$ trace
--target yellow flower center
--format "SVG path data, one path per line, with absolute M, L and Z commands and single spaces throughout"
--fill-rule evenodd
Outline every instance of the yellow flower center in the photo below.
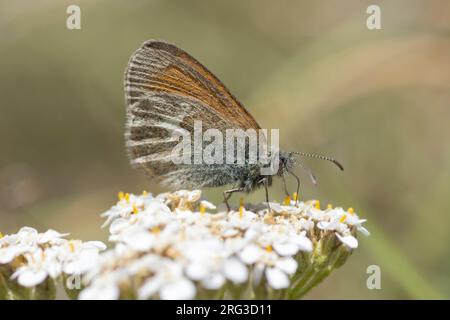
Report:
M 125 198 L 126 202 L 129 202 L 130 200 L 130 194 L 129 193 L 125 193 Z
M 137 214 L 138 213 L 138 209 L 135 204 L 132 205 L 132 211 L 133 209 L 132 213 L 134 214 Z
M 148 194 L 148 193 L 145 189 L 142 193 L 143 196 L 147 196 Z
M 120 191 L 118 194 L 118 198 L 120 202 L 122 200 L 126 197 L 125 196 L 124 192 Z
M 332 204 L 328 204 L 327 207 L 327 209 L 332 210 L 330 209 L 334 209 L 333 208 Z
M 242 220 L 244 213 L 244 208 L 245 207 L 241 206 L 239 208 L 239 218 L 241 218 Z
M 160 232 L 162 230 L 157 226 L 153 227 L 152 227 L 150 231 L 151 231 L 151 232 L 156 234 Z
M 70 241 L 69 244 L 69 249 L 72 253 L 75 252 L 75 247 L 73 243 L 73 242 Z
M 4 236 L 0 231 L 0 239 L 4 237 Z
M 205 214 L 205 210 L 206 210 L 205 206 L 202 204 L 200 204 L 200 214 L 203 215 Z
M 321 201 L 317 200 L 315 202 L 315 208 L 319 210 L 320 210 L 320 202 Z
M 298 196 L 297 192 L 294 192 L 293 195 L 293 200 L 296 201 L 298 200 Z
M 242 197 L 240 200 L 239 215 L 239 216 L 242 220 L 244 213 L 244 201 Z
M 288 206 L 289 205 L 290 205 L 291 200 L 290 196 L 286 196 L 284 199 L 284 205 Z
M 354 209 L 351 207 L 347 210 L 349 214 L 353 215 L 354 213 Z
M 344 214 L 340 219 L 340 221 L 339 219 L 340 223 L 342 223 L 347 219 L 347 215 Z
M 273 249 L 271 245 L 267 245 L 265 248 L 266 251 L 270 253 L 271 251 L 272 253 Z

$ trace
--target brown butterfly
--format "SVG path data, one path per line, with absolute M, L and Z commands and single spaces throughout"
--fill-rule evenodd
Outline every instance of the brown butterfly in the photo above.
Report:
M 192 163 L 176 164 L 172 161 L 172 151 L 180 140 L 173 133 L 178 130 L 184 130 L 193 134 L 195 121 L 202 120 L 203 131 L 214 127 L 225 134 L 226 129 L 261 129 L 255 119 L 218 79 L 208 69 L 187 53 L 174 45 L 159 41 L 146 41 L 131 57 L 125 75 L 125 89 L 127 108 L 127 117 L 125 138 L 129 157 L 132 165 L 143 170 L 150 178 L 156 178 L 164 185 L 173 189 L 188 188 L 188 189 L 234 185 L 233 189 L 224 191 L 225 202 L 229 210 L 228 200 L 233 192 L 250 192 L 263 185 L 266 190 L 266 199 L 268 203 L 268 188 L 272 183 L 272 175 L 261 175 L 262 163 L 244 164 L 231 163 L 209 164 L 196 164 Z M 332 161 L 343 170 L 342 166 L 333 158 L 303 153 L 278 151 L 280 152 L 270 155 L 279 162 L 278 170 L 272 174 L 283 177 L 290 172 L 297 180 L 297 193 L 301 181 L 291 170 L 296 162 L 296 154 L 310 156 Z M 317 181 L 310 171 L 313 182 Z

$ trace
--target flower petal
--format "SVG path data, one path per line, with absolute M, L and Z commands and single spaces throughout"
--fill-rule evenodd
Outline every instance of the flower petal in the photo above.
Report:
M 294 259 L 290 257 L 285 257 L 277 260 L 275 264 L 275 267 L 290 275 L 295 273 L 297 269 L 298 265 L 295 259 Z
M 194 190 L 190 192 L 187 198 L 188 201 L 191 202 L 195 202 L 199 200 L 201 196 L 201 190 Z
M 54 230 L 50 229 L 45 232 L 46 233 L 40 234 L 39 234 L 37 243 L 38 242 L 40 244 L 44 244 L 49 242 L 53 240 L 57 240 L 55 241 L 61 240 L 66 241 L 60 238 L 69 235 L 69 233 L 62 234 Z
M 299 250 L 307 252 L 311 252 L 313 249 L 313 244 L 311 240 L 305 236 L 301 235 L 295 237 L 293 237 L 293 240 L 299 248 Z
M 224 265 L 224 273 L 226 277 L 234 283 L 242 283 L 246 281 L 248 276 L 248 270 L 246 266 L 236 258 L 231 258 L 226 261 Z
M 158 292 L 163 283 L 162 279 L 159 277 L 153 277 L 148 280 L 139 288 L 138 293 L 138 298 L 142 300 L 151 298 L 153 296 Z
M 123 237 L 123 241 L 131 248 L 138 251 L 146 251 L 153 247 L 155 243 L 155 236 L 147 232 L 143 231 L 139 231 L 137 232 L 127 232 L 126 236 Z
M 116 285 L 112 284 L 107 285 L 106 284 L 102 285 L 92 285 L 86 288 L 79 293 L 78 299 L 83 300 L 117 300 L 120 295 L 120 291 Z
M 189 300 L 194 298 L 196 291 L 195 287 L 190 280 L 183 279 L 182 280 L 163 286 L 160 292 L 160 298 L 163 300 Z
M 120 232 L 130 226 L 130 222 L 127 219 L 123 218 L 117 218 L 119 219 L 115 219 L 111 224 L 109 228 L 109 232 L 112 234 L 116 234 Z
M 359 226 L 358 225 L 357 230 L 365 236 L 370 236 L 370 232 L 364 227 L 363 226 Z
M 208 270 L 203 264 L 194 262 L 194 263 L 189 264 L 186 269 L 186 273 L 189 278 L 195 281 L 198 281 L 207 277 L 208 275 Z
M 215 290 L 220 288 L 221 287 L 222 287 L 225 282 L 225 279 L 223 275 L 219 273 L 214 273 L 201 281 L 201 284 L 203 288 L 211 290 Z
M 287 275 L 283 272 L 277 268 L 268 268 L 265 273 L 269 285 L 274 289 L 283 289 L 288 287 L 289 285 L 289 279 Z
M 200 203 L 203 207 L 207 209 L 214 210 L 216 209 L 216 206 L 210 202 L 206 201 L 207 200 L 202 200 Z
M 246 264 L 253 264 L 257 262 L 261 257 L 262 255 L 262 251 L 257 245 L 251 244 L 247 246 L 240 252 L 239 256 L 242 261 Z
M 275 242 L 274 244 L 273 242 L 273 247 L 277 253 L 281 255 L 282 256 L 290 256 L 295 255 L 298 251 L 299 250 L 298 246 L 293 243 L 283 242 Z
M 352 249 L 354 249 L 358 247 L 358 242 L 356 238 L 351 235 L 343 236 L 342 236 L 337 233 L 336 234 L 337 238 L 344 244 L 348 247 Z
M 47 273 L 43 270 L 36 271 L 28 270 L 24 270 L 18 274 L 18 283 L 23 286 L 26 287 L 33 287 L 43 282 L 47 277 Z

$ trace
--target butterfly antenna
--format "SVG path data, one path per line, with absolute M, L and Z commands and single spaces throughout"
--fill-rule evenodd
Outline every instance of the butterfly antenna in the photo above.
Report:
M 333 163 L 342 171 L 344 171 L 344 169 L 342 165 L 336 160 L 330 157 L 316 154 L 313 154 L 301 152 L 295 152 L 296 154 L 307 157 L 315 158 L 332 162 Z

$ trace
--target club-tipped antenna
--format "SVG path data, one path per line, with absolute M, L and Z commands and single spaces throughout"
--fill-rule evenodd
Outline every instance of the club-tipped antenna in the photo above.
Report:
M 302 152 L 295 152 L 295 154 L 296 154 L 307 157 L 315 158 L 328 161 L 333 163 L 342 171 L 344 171 L 344 169 L 342 165 L 336 160 L 335 159 L 330 157 L 317 154 L 313 154 Z

